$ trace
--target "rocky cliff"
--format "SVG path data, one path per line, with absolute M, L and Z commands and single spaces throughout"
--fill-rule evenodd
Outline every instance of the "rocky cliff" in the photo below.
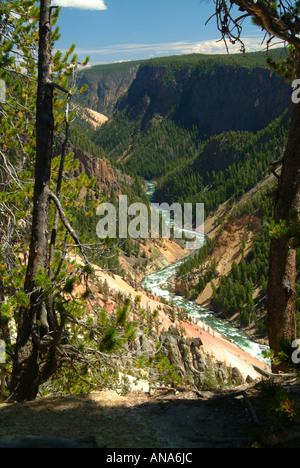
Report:
M 208 70 L 203 69 L 200 65 L 193 70 L 189 67 L 177 70 L 170 75 L 170 69 L 166 66 L 157 67 L 144 64 L 139 70 L 127 93 L 119 102 L 117 106 L 119 111 L 126 109 L 126 113 L 131 119 L 142 118 L 144 127 L 156 114 L 165 117 L 172 115 L 175 122 L 185 127 L 197 126 L 201 134 L 208 136 L 231 130 L 245 130 L 255 132 L 263 128 L 284 112 L 289 105 L 290 99 L 290 87 L 274 72 L 262 67 L 249 68 L 245 67 L 223 66 L 214 66 Z
M 74 157 L 79 160 L 79 165 L 75 176 L 83 172 L 85 172 L 90 179 L 96 176 L 97 180 L 97 187 L 101 194 L 104 190 L 109 194 L 113 191 L 117 196 L 123 193 L 122 186 L 123 182 L 131 184 L 133 183 L 133 179 L 129 176 L 117 169 L 113 168 L 108 159 L 95 157 L 91 154 L 78 148 L 74 149 Z
M 266 66 L 266 55 L 262 53 L 249 53 L 244 58 L 241 54 L 212 56 L 197 54 L 178 57 L 167 57 L 158 59 L 98 66 L 79 72 L 79 88 L 87 82 L 89 90 L 78 98 L 81 104 L 109 116 L 116 112 L 124 111 L 130 119 L 142 118 L 144 126 L 155 116 L 171 116 L 180 125 L 186 127 L 196 126 L 205 137 L 229 130 L 239 130 L 256 131 L 263 128 L 284 112 L 291 102 L 291 90 L 289 85 Z M 282 59 L 282 51 L 278 49 L 271 53 L 277 59 Z
M 78 90 L 86 83 L 88 86 L 88 91 L 77 99 L 85 106 L 108 116 L 112 113 L 116 102 L 120 96 L 127 92 L 128 89 L 135 78 L 139 64 L 136 62 L 132 62 L 128 63 L 124 63 L 94 67 L 91 69 L 87 69 L 79 73 Z
M 218 361 L 203 350 L 203 344 L 200 337 L 192 338 L 180 335 L 178 329 L 171 325 L 168 330 L 162 331 L 158 338 L 155 334 L 147 335 L 142 331 L 132 344 L 132 349 L 139 355 L 146 354 L 154 356 L 158 354 L 157 349 L 158 340 L 160 345 L 159 352 L 162 356 L 166 357 L 177 373 L 182 383 L 192 388 L 200 390 L 207 388 L 217 388 L 227 386 L 233 386 L 245 383 L 245 379 L 239 369 L 228 365 L 224 362 Z M 158 383 L 161 377 L 157 373 L 157 369 L 153 372 L 148 376 Z M 247 381 L 253 381 L 251 377 L 247 376 Z M 168 378 L 164 374 L 162 378 Z

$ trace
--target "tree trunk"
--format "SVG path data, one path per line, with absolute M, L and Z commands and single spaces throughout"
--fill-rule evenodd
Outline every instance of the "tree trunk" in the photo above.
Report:
M 269 272 L 267 298 L 268 328 L 269 343 L 270 349 L 274 351 L 274 358 L 278 357 L 284 343 L 290 345 L 296 337 L 295 298 L 296 264 L 296 250 L 290 247 L 289 243 L 281 239 L 272 239 L 270 251 Z M 288 140 L 283 160 L 281 176 L 280 176 L 275 207 L 275 221 L 277 224 L 281 220 L 287 220 L 289 223 L 289 214 L 291 210 L 300 210 L 300 104 L 294 104 L 292 114 Z M 283 361 L 280 365 L 273 364 L 272 367 L 273 372 L 277 373 L 281 371 L 286 372 L 289 368 Z M 296 78 L 300 78 L 300 48 L 296 52 L 296 62 L 295 66 Z
M 49 215 L 49 194 L 54 125 L 53 112 L 53 91 L 50 85 L 51 79 L 51 0 L 40 0 L 40 7 L 38 82 L 36 113 L 36 154 L 34 200 L 31 240 L 25 286 L 25 290 L 30 299 L 30 308 L 20 307 L 18 319 L 18 332 L 13 367 L 11 391 L 11 400 L 21 401 L 35 399 L 40 381 L 38 358 L 39 354 L 39 349 L 34 336 L 35 327 L 38 319 L 41 325 L 40 333 L 47 333 L 47 322 L 45 318 L 45 307 L 42 296 L 43 292 L 42 288 L 36 286 L 35 277 L 40 268 L 47 272 Z

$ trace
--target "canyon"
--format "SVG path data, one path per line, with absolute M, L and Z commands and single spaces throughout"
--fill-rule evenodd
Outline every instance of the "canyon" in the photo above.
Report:
M 119 256 L 120 265 L 126 273 L 122 276 L 113 272 L 106 272 L 95 266 L 97 280 L 106 285 L 107 290 L 105 299 L 97 293 L 98 300 L 109 313 L 113 313 L 117 306 L 116 297 L 121 294 L 123 298 L 129 298 L 133 303 L 137 295 L 140 299 L 139 307 L 152 314 L 158 313 L 159 335 L 165 333 L 170 342 L 165 348 L 167 357 L 180 373 L 182 378 L 192 377 L 193 382 L 198 381 L 195 388 L 202 388 L 204 375 L 211 366 L 215 385 L 226 385 L 231 379 L 232 370 L 240 375 L 240 382 L 244 382 L 248 379 L 259 379 L 262 375 L 257 369 L 266 372 L 270 372 L 268 365 L 239 348 L 214 329 L 195 317 L 174 318 L 174 307 L 152 293 L 145 290 L 141 283 L 146 276 L 158 272 L 188 256 L 192 253 L 174 240 L 168 239 L 148 239 L 140 245 L 141 253 L 140 258 L 127 257 L 122 251 Z M 125 176 L 115 171 L 107 160 L 93 160 L 91 155 L 74 151 L 80 160 L 81 168 L 90 176 L 99 178 L 99 183 L 103 184 L 103 170 L 105 174 L 105 183 L 110 187 L 113 183 L 116 194 L 121 194 L 121 186 L 116 185 L 118 180 L 122 181 Z M 229 270 L 239 248 L 240 234 L 238 234 L 235 242 L 236 248 L 229 249 L 230 239 L 226 240 L 225 245 L 220 241 L 215 250 L 221 257 L 225 250 L 227 255 L 225 269 Z M 140 347 L 154 353 L 156 339 L 149 337 L 142 332 L 137 342 Z M 214 237 L 211 229 L 217 218 L 217 214 L 213 217 L 208 219 L 205 225 L 205 234 Z M 148 259 L 148 264 L 142 271 L 134 269 L 137 261 Z M 236 231 L 243 233 L 248 221 L 246 219 Z M 201 343 L 200 348 L 201 360 L 195 352 L 199 347 L 193 345 L 195 341 Z M 141 382 L 136 384 L 136 388 L 145 388 L 145 384 Z M 173 329 L 185 330 L 178 335 L 174 334 Z M 176 308 L 175 317 L 180 315 L 180 309 Z M 177 284 L 174 293 L 181 292 Z M 209 306 L 209 303 L 201 303 L 202 306 Z M 218 380 L 217 376 L 223 375 L 222 380 Z M 190 340 L 188 346 L 184 340 Z M 203 378 L 199 380 L 202 372 Z
M 139 149 L 139 138 L 157 124 L 172 120 L 179 128 L 191 129 L 196 126 L 198 133 L 206 138 L 224 131 L 237 132 L 259 132 L 289 108 L 290 90 L 288 84 L 263 64 L 264 58 L 255 56 L 254 63 L 240 61 L 237 67 L 223 58 L 220 64 L 202 57 L 185 61 L 166 59 L 114 65 L 81 72 L 80 84 L 89 83 L 89 93 L 81 97 L 81 103 L 108 116 L 106 123 L 96 130 L 94 142 L 101 145 L 106 131 L 112 129 L 109 146 L 103 146 L 109 158 L 116 166 L 119 173 L 130 173 L 136 161 L 144 159 L 143 148 Z M 142 298 L 142 305 L 154 311 L 159 310 L 160 320 L 170 327 L 173 323 L 162 313 L 161 299 L 142 290 L 140 284 L 144 277 L 160 270 L 187 256 L 188 252 L 177 243 L 168 239 L 160 240 L 147 239 L 140 247 L 142 252 L 140 258 L 131 257 L 121 253 L 119 257 L 120 264 L 128 274 L 122 277 L 114 274 L 103 276 L 111 289 L 133 297 L 138 293 Z M 218 259 L 218 276 L 229 272 L 233 261 L 240 261 L 240 242 L 244 238 L 247 226 L 251 223 L 253 230 L 246 243 L 246 251 L 250 250 L 252 239 L 259 230 L 262 221 L 257 218 L 246 216 L 234 224 L 228 225 L 218 237 L 213 256 Z M 234 367 L 237 361 L 246 380 L 249 375 L 257 379 L 259 375 L 253 367 L 252 357 L 239 359 L 239 351 L 216 332 L 206 333 L 204 324 L 199 327 L 191 321 L 182 324 L 190 338 L 198 338 L 202 333 L 202 345 L 205 350 L 214 354 L 216 358 Z M 226 169 L 236 160 L 235 150 L 226 151 L 226 139 L 220 137 L 220 142 L 213 138 L 207 145 L 201 157 L 193 161 L 192 170 L 199 173 L 216 172 Z M 123 129 L 118 120 L 119 115 L 132 125 L 133 131 L 119 145 L 119 136 L 114 140 L 114 128 L 117 134 Z M 196 304 L 209 308 L 211 304 L 212 289 L 210 283 L 196 300 Z M 218 214 L 213 212 L 206 220 L 206 234 L 213 239 L 218 233 L 215 223 Z M 185 286 L 173 281 L 174 293 L 184 294 Z M 106 170 L 115 191 L 119 197 L 120 192 L 110 171 Z M 146 260 L 143 270 L 135 268 L 136 264 Z M 224 200 L 219 209 L 225 208 L 228 201 Z M 254 366 L 268 367 L 255 361 Z M 189 277 L 188 283 L 193 285 L 193 278 Z M 86 171 L 90 163 L 85 160 Z M 199 271 L 194 273 L 197 282 Z M 247 144 L 247 134 L 243 143 Z

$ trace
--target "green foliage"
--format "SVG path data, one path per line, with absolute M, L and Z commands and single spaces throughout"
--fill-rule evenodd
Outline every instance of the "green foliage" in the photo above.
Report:
M 241 53 L 233 54 L 193 54 L 181 55 L 166 57 L 160 57 L 147 60 L 142 63 L 143 66 L 162 67 L 167 67 L 174 71 L 190 68 L 198 68 L 205 71 L 211 70 L 217 66 L 223 65 L 224 66 L 241 66 L 249 68 L 258 67 L 267 67 L 266 60 L 267 54 L 264 52 L 250 52 L 246 54 Z M 279 49 L 270 50 L 268 55 L 278 61 L 281 57 L 286 57 L 286 53 L 284 49 L 278 48 Z
M 290 243 L 292 247 L 296 248 L 300 247 L 300 227 L 299 214 L 296 210 L 289 213 L 289 222 L 286 220 L 282 220 L 277 224 L 273 219 L 267 226 L 269 229 L 269 234 L 271 238 L 282 239 Z
M 55 395 L 81 394 L 88 393 L 96 389 L 98 390 L 110 388 L 115 389 L 121 387 L 118 370 L 111 368 L 106 368 L 105 364 L 101 367 L 95 368 L 91 371 L 91 368 L 86 364 L 78 362 L 66 363 L 58 370 L 56 374 L 52 377 L 41 387 L 40 392 L 41 396 L 44 397 Z
M 158 373 L 158 377 L 162 384 L 166 385 L 170 385 L 175 387 L 181 384 L 182 380 L 175 365 L 171 363 L 171 361 L 160 353 L 155 356 L 155 359 L 150 361 Z
M 241 325 L 246 326 L 251 322 L 255 322 L 260 319 L 260 316 L 263 311 L 263 303 L 259 301 L 266 295 L 268 272 L 270 238 L 267 228 L 263 227 L 253 241 L 251 250 L 239 263 L 233 262 L 230 274 L 221 277 L 218 289 L 214 288 L 213 303 L 213 307 L 224 315 L 229 318 L 238 312 Z M 263 224 L 272 218 L 272 203 L 271 199 L 268 195 L 270 189 L 266 189 L 248 201 L 243 208 L 232 214 L 232 217 L 236 216 L 240 216 L 245 213 L 254 213 L 261 218 Z M 255 302 L 253 299 L 254 289 L 259 289 L 260 293 Z M 264 321 L 260 321 L 261 333 L 265 333 Z
M 261 397 L 267 411 L 277 419 L 284 423 L 293 423 L 297 416 L 296 406 L 294 401 L 290 398 L 285 390 L 277 383 L 273 380 L 262 380 L 255 386 L 259 391 Z
M 196 253 L 190 256 L 182 262 L 180 264 L 176 271 L 177 277 L 178 278 L 179 278 L 185 275 L 190 272 L 194 269 L 198 268 L 203 264 L 207 257 L 210 251 L 214 244 L 214 241 L 210 239 L 206 239 L 204 246 Z
M 66 279 L 63 289 L 63 292 L 70 294 L 74 291 L 74 288 L 78 280 L 79 279 L 75 277 L 71 277 Z
M 6 339 L 10 357 L 4 372 L 10 373 L 15 344 L 9 345 L 11 337 L 15 335 L 19 307 L 30 308 L 30 299 L 24 289 L 31 232 L 35 155 L 35 120 L 37 80 L 36 58 L 37 54 L 39 9 L 34 1 L 2 1 L 0 8 L 0 73 L 6 84 L 7 92 L 6 102 L 0 105 L 0 227 L 1 231 L 0 246 L 0 339 Z M 53 319 L 63 331 L 57 346 L 71 351 L 71 358 L 61 351 L 68 362 L 48 384 L 57 390 L 61 384 L 65 391 L 82 391 L 105 384 L 118 375 L 113 363 L 103 364 L 100 376 L 93 368 L 100 369 L 100 361 L 106 353 L 122 353 L 122 346 L 135 338 L 135 326 L 127 322 L 130 304 L 126 302 L 117 312 L 117 317 L 112 316 L 96 305 L 90 285 L 94 270 L 89 264 L 85 265 L 75 260 L 79 250 L 74 244 L 73 235 L 67 230 L 64 221 L 59 216 L 53 254 L 47 268 L 39 270 L 35 275 L 34 281 L 41 294 L 45 307 L 55 315 Z M 74 153 L 64 154 L 63 165 L 63 177 L 60 181 L 60 168 L 62 158 L 60 154 L 52 160 L 51 189 L 55 194 L 60 183 L 59 198 L 65 216 L 70 223 L 94 219 L 95 201 L 91 195 L 83 205 L 79 195 L 84 188 L 90 195 L 95 189 L 95 178 L 90 180 L 84 173 L 75 178 L 74 173 L 78 168 L 78 160 L 74 160 Z M 73 44 L 65 54 L 58 51 L 53 57 L 53 81 L 74 94 L 76 90 L 76 75 L 77 59 Z M 56 149 L 64 142 L 67 123 L 66 116 L 70 122 L 74 117 L 71 103 L 68 116 L 66 112 L 66 94 L 55 90 L 54 108 Z M 84 130 L 75 127 L 71 134 L 76 144 L 84 150 L 89 150 L 99 157 L 104 157 L 104 152 L 84 136 Z M 27 325 L 43 337 L 44 324 L 38 315 L 33 323 Z M 56 204 L 50 203 L 49 241 L 56 214 Z M 38 356 L 39 364 L 47 366 L 47 360 L 51 359 L 51 350 Z M 52 27 L 58 20 L 59 8 L 52 11 Z M 53 28 L 52 40 L 54 44 L 59 35 L 59 30 Z M 82 236 L 88 232 L 88 223 L 83 226 Z M 93 306 L 94 320 L 88 314 Z M 132 189 L 131 197 L 137 197 Z M 48 328 L 52 333 L 51 322 Z M 111 250 L 117 251 L 113 244 Z M 13 42 L 17 47 L 11 48 Z
M 291 52 L 291 56 L 279 62 L 275 62 L 274 58 L 270 57 L 267 58 L 267 62 L 270 68 L 276 71 L 276 72 L 279 76 L 283 76 L 287 82 L 291 82 L 294 78 L 295 74 L 294 69 L 294 62 L 292 53 Z
M 282 235 L 282 225 L 277 226 L 273 221 L 273 204 L 272 200 L 273 188 L 268 187 L 259 191 L 255 196 L 251 197 L 242 205 L 232 210 L 229 218 L 231 222 L 247 214 L 256 215 L 261 221 L 262 227 L 259 233 L 255 235 L 251 249 L 242 259 L 240 263 L 233 262 L 231 270 L 228 275 L 221 276 L 218 288 L 213 286 L 213 297 L 212 306 L 218 312 L 229 318 L 238 313 L 238 321 L 243 326 L 247 326 L 251 323 L 257 323 L 262 336 L 266 335 L 266 326 L 264 316 L 264 298 L 266 298 L 269 261 L 270 238 L 275 234 L 272 230 L 270 235 L 270 226 L 276 225 L 276 236 Z M 183 283 L 188 281 L 188 274 L 193 270 L 199 273 L 199 283 L 193 294 L 197 297 L 214 276 L 214 265 L 207 266 L 207 258 L 213 244 L 211 240 L 196 254 L 188 258 L 177 270 L 178 277 Z M 296 296 L 295 303 L 298 334 L 300 329 L 300 249 L 297 253 L 297 263 Z M 260 293 L 253 299 L 255 289 Z M 251 230 L 251 224 L 247 228 Z
M 112 327 L 107 330 L 104 335 L 99 344 L 99 350 L 103 352 L 105 351 L 109 353 L 116 349 L 121 347 L 122 341 L 118 338 L 117 331 L 115 327 Z
M 36 95 L 36 82 L 35 49 L 38 38 L 37 30 L 38 10 L 34 1 L 15 1 L 9 2 L 3 1 L 0 6 L 0 77 L 6 84 L 6 100 L 0 107 L 0 229 L 1 233 L 0 248 L 0 267 L 1 273 L 0 288 L 1 314 L 11 319 L 16 308 L 29 302 L 25 299 L 23 288 L 25 273 L 25 268 L 22 259 L 27 250 L 30 234 L 30 216 L 33 194 L 34 160 L 35 154 L 34 125 L 35 103 L 32 97 Z M 26 21 L 22 14 L 26 11 Z M 14 48 L 10 48 L 13 42 Z
M 102 147 L 93 143 L 92 138 L 94 134 L 94 129 L 84 118 L 83 119 L 79 113 L 75 118 L 74 122 L 70 131 L 70 141 L 74 147 L 87 152 L 95 157 L 101 158 L 105 158 L 106 154 Z
M 101 146 L 110 157 L 114 161 L 118 159 L 130 146 L 132 141 L 132 137 L 138 129 L 138 123 L 133 120 L 129 120 L 122 114 L 117 114 L 113 120 L 111 124 L 105 123 L 100 129 L 96 131 L 93 137 L 93 142 L 97 145 Z
M 177 171 L 188 162 L 194 160 L 199 151 L 199 146 L 202 144 L 196 129 L 186 130 L 176 124 L 171 120 L 161 122 L 154 118 L 149 128 L 141 133 L 140 127 L 141 123 L 138 119 L 134 120 L 130 120 L 122 114 L 118 114 L 111 123 L 104 125 L 95 135 L 93 139 L 98 144 L 102 146 L 112 160 L 117 160 L 122 153 L 125 161 L 123 167 L 131 174 L 135 174 L 149 180 L 159 177 L 175 169 Z M 130 158 L 126 161 L 126 154 L 130 154 Z

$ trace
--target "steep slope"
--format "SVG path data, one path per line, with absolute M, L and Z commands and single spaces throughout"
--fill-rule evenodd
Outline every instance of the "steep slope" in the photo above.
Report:
M 270 239 L 268 225 L 272 218 L 272 202 L 276 187 L 276 177 L 271 174 L 232 204 L 228 201 L 214 214 L 206 219 L 205 230 L 209 240 L 207 251 L 196 255 L 187 261 L 178 270 L 178 277 L 174 279 L 173 286 L 176 293 L 190 298 L 203 307 L 213 309 L 237 325 L 241 327 L 251 335 L 267 344 L 266 314 L 264 307 L 265 303 L 268 272 L 269 251 Z M 299 319 L 300 291 L 298 283 L 296 289 L 296 312 L 297 322 L 299 328 Z M 298 277 L 300 273 L 298 266 Z
M 85 107 L 90 108 L 103 114 L 109 116 L 112 114 L 116 102 L 120 96 L 127 92 L 128 89 L 135 77 L 139 66 L 139 62 L 126 62 L 110 65 L 103 65 L 85 69 L 79 72 L 78 81 L 78 87 L 79 89 L 86 84 L 88 85 L 88 92 L 78 96 L 78 101 Z
M 206 215 L 215 210 L 229 198 L 236 199 L 253 187 L 268 174 L 270 163 L 281 159 L 286 141 L 289 122 L 289 113 L 287 109 L 283 114 L 257 133 L 235 131 L 223 132 L 208 139 L 203 145 L 196 156 L 177 169 L 171 171 L 159 179 L 156 195 L 159 200 L 201 203 L 205 204 Z
M 145 65 L 141 66 L 134 81 L 130 87 L 127 94 L 116 106 L 119 111 L 126 109 L 126 115 L 130 118 L 142 118 L 142 129 L 149 123 L 156 114 L 166 118 L 172 111 L 174 121 L 181 126 L 190 128 L 196 125 L 200 134 L 208 136 L 231 130 L 239 130 L 256 131 L 262 129 L 278 116 L 286 109 L 290 94 L 289 86 L 273 72 L 265 68 L 236 67 L 228 65 L 211 65 L 207 70 L 200 61 L 199 66 L 176 69 L 170 74 L 170 67 Z

